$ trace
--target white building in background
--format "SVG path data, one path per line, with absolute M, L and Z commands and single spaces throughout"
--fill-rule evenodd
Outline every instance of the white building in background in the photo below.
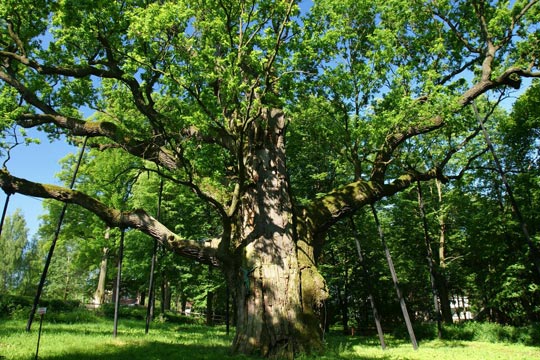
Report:
M 473 315 L 470 309 L 469 300 L 467 296 L 453 295 L 450 301 L 450 305 L 452 313 L 452 317 L 454 322 L 458 322 L 473 319 Z

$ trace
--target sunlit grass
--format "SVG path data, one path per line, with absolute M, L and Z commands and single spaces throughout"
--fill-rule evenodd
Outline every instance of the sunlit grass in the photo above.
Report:
M 540 348 L 518 344 L 494 343 L 475 341 L 453 341 L 433 340 L 420 342 L 418 350 L 414 350 L 410 343 L 386 336 L 387 348 L 383 351 L 374 338 L 367 344 L 365 338 L 340 337 L 331 339 L 325 355 L 319 359 L 396 359 L 441 360 L 470 359 L 474 360 L 497 359 L 540 359 Z
M 120 320 L 117 339 L 112 337 L 113 320 L 100 318 L 80 323 L 49 323 L 45 317 L 39 353 L 39 359 L 78 360 L 103 359 L 125 359 L 130 360 L 145 359 L 248 359 L 241 356 L 232 356 L 228 350 L 234 334 L 226 335 L 224 326 L 210 327 L 195 325 L 156 322 L 152 324 L 149 335 L 144 334 L 144 321 L 136 320 Z M 424 359 L 428 360 L 463 359 L 540 359 L 540 348 L 518 344 L 475 341 L 447 340 L 430 340 L 420 341 L 420 348 L 415 351 L 407 341 L 386 335 L 388 348 L 384 351 L 380 349 L 377 337 L 358 337 L 344 336 L 335 332 L 326 335 L 327 348 L 324 354 L 299 357 L 303 359 Z M 0 355 L 7 359 L 34 359 L 40 322 L 35 323 L 31 332 L 25 333 L 25 320 L 0 320 Z
M 131 320 L 121 321 L 118 328 L 118 336 L 113 339 L 112 334 L 113 325 L 111 320 L 99 320 L 91 323 L 71 324 L 50 324 L 44 321 L 40 344 L 39 353 L 41 359 L 74 359 L 78 360 L 101 359 L 221 359 L 232 358 L 229 353 L 229 346 L 232 340 L 232 335 L 227 336 L 223 328 L 219 327 L 209 328 L 203 326 L 153 323 L 148 336 L 144 331 L 144 322 Z M 24 329 L 25 323 L 19 320 L 0 321 L 0 355 L 8 359 L 33 359 L 35 355 L 38 335 L 39 324 L 35 324 L 31 332 L 27 334 Z

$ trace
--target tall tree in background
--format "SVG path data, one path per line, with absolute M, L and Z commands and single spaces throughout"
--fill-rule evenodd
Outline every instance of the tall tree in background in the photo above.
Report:
M 93 137 L 93 146 L 105 152 L 116 150 L 142 160 L 139 166 L 152 171 L 176 186 L 189 188 L 201 201 L 212 207 L 211 216 L 219 219 L 220 226 L 202 240 L 151 217 L 152 211 L 124 207 L 92 194 L 20 179 L 4 168 L 0 173 L 0 185 L 5 191 L 75 203 L 98 215 L 108 226 L 137 229 L 157 239 L 163 246 L 181 255 L 221 268 L 235 294 L 237 318 L 233 349 L 237 352 L 291 358 L 295 352 L 321 348 L 318 310 L 327 293 L 324 280 L 316 268 L 329 228 L 362 207 L 402 191 L 417 181 L 448 180 L 445 171 L 455 154 L 474 158 L 478 149 L 466 146 L 474 136 L 476 127 L 468 109 L 469 102 L 495 90 L 521 86 L 521 77 L 538 77 L 539 1 L 514 1 L 511 7 L 504 1 L 415 1 L 392 0 L 379 3 L 321 0 L 302 13 L 298 2 L 291 0 L 261 0 L 230 2 L 215 0 L 172 1 L 6 0 L 0 6 L 0 32 L 1 128 L 9 132 L 14 126 L 37 127 L 51 133 Z M 297 122 L 335 144 L 330 149 L 350 160 L 339 182 L 296 200 L 294 193 L 300 167 L 312 165 L 289 160 L 286 133 L 295 134 Z M 303 137 L 295 136 L 290 145 L 298 151 L 314 153 L 319 149 L 293 143 Z M 320 127 L 330 119 L 334 119 L 332 128 Z M 83 114 L 88 108 L 95 112 L 91 118 Z
M 15 291 L 21 286 L 25 275 L 25 256 L 24 251 L 28 249 L 29 244 L 28 237 L 28 230 L 24 217 L 18 208 L 13 214 L 6 216 L 2 233 L 0 237 L 0 252 L 1 256 L 0 263 L 0 291 L 6 293 Z

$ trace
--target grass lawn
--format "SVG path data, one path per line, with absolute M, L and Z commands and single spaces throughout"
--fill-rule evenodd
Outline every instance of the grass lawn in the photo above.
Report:
M 39 352 L 39 359 L 78 360 L 103 359 L 141 360 L 160 359 L 249 359 L 245 356 L 231 356 L 228 349 L 234 334 L 227 336 L 224 327 L 218 326 L 211 328 L 198 325 L 183 325 L 171 323 L 153 323 L 149 335 L 144 335 L 144 321 L 134 320 L 120 320 L 117 339 L 112 338 L 112 320 L 104 319 L 96 319 L 79 323 L 50 323 L 45 316 Z M 540 347 L 535 347 L 509 343 L 494 343 L 479 341 L 448 341 L 432 340 L 420 341 L 420 350 L 414 351 L 409 343 L 391 336 L 386 336 L 388 350 L 381 350 L 376 337 L 346 337 L 334 332 L 326 336 L 327 348 L 325 353 L 317 356 L 304 356 L 300 359 L 423 359 L 430 360 L 453 359 L 540 359 Z M 25 333 L 25 320 L 0 320 L 0 359 L 34 359 L 38 336 L 39 322 L 34 323 L 31 333 Z

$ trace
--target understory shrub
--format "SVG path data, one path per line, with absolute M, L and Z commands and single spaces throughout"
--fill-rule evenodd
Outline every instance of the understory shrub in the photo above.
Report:
M 28 317 L 30 311 L 34 300 L 32 297 L 6 294 L 0 294 L 0 317 L 16 319 L 20 319 Z M 81 304 L 79 300 L 40 299 L 39 306 L 47 308 L 47 313 L 66 313 L 73 312 L 79 309 Z
M 519 343 L 524 345 L 535 346 L 540 345 L 540 323 L 536 323 L 526 326 L 518 327 L 487 322 L 481 322 L 469 321 L 466 322 L 448 325 L 444 325 L 442 331 L 443 339 L 448 340 L 475 341 L 479 341 L 495 343 Z M 415 335 L 418 340 L 434 340 L 437 336 L 437 327 L 436 323 L 426 323 L 422 324 L 413 324 Z M 408 339 L 408 333 L 404 325 L 394 329 L 393 334 L 396 337 L 402 339 Z
M 142 320 L 146 319 L 146 307 L 138 306 L 130 306 L 121 305 L 119 308 L 119 317 L 127 319 Z M 107 317 L 108 318 L 114 318 L 115 307 L 113 303 L 108 303 L 100 306 L 96 311 L 98 315 Z

